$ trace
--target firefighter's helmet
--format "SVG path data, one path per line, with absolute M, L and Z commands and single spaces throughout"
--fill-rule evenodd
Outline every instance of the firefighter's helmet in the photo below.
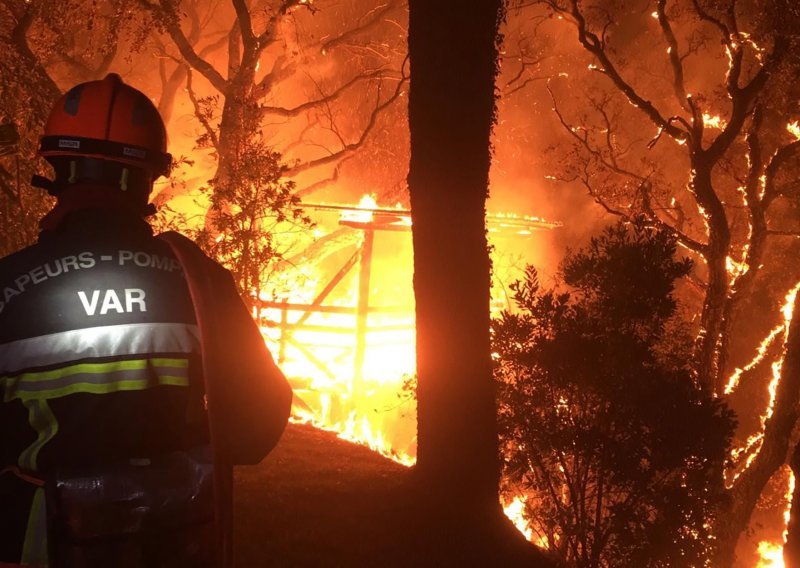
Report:
M 40 143 L 39 154 L 47 159 L 56 169 L 56 179 L 47 189 L 54 193 L 67 185 L 83 180 L 119 183 L 124 191 L 130 183 L 145 184 L 149 188 L 157 177 L 170 175 L 171 156 L 166 151 L 166 129 L 158 111 L 146 95 L 123 82 L 119 75 L 111 73 L 101 80 L 86 82 L 73 87 L 57 101 L 47 121 Z

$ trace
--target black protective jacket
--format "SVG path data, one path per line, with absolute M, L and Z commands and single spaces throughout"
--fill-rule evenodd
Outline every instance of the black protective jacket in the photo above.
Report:
M 42 562 L 41 538 L 46 529 L 42 481 L 60 470 L 104 468 L 111 464 L 145 460 L 208 444 L 210 431 L 204 402 L 222 419 L 236 415 L 240 405 L 245 411 L 226 428 L 216 445 L 224 463 L 256 463 L 275 445 L 288 416 L 291 391 L 269 355 L 237 295 L 230 274 L 186 241 L 180 247 L 192 263 L 194 302 L 181 264 L 167 241 L 155 237 L 142 219 L 118 209 L 87 209 L 70 213 L 55 231 L 43 234 L 38 243 L 0 261 L 0 520 L 0 562 Z M 236 353 L 241 369 L 225 368 L 226 353 Z M 198 312 L 221 332 L 198 329 Z M 215 399 L 205 398 L 207 385 L 213 385 Z M 203 377 L 204 367 L 212 375 Z

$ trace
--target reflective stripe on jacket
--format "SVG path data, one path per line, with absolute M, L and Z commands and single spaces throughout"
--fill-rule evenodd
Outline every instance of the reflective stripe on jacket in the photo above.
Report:
M 26 562 L 40 566 L 47 554 L 43 540 L 44 502 L 40 488 L 26 489 L 25 482 L 8 468 L 43 477 L 56 468 L 79 467 L 144 458 L 207 443 L 200 358 L 200 334 L 183 272 L 168 245 L 153 236 L 144 221 L 116 211 L 86 210 L 70 215 L 58 234 L 44 236 L 38 243 L 0 261 L 0 473 L 0 533 L 0 562 Z

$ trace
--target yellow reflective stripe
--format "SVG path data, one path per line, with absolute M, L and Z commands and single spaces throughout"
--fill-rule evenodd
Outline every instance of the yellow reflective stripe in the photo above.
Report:
M 46 526 L 46 520 L 45 497 L 43 488 L 38 488 L 35 492 L 33 498 L 25 535 L 21 558 L 21 564 L 37 567 L 48 567 L 47 533 Z
M 54 370 L 40 372 L 26 373 L 5 378 L 16 381 L 33 381 L 54 379 L 66 377 L 70 375 L 85 373 L 98 374 L 112 373 L 117 371 L 130 370 L 138 370 L 150 367 L 164 367 L 187 368 L 189 359 L 151 358 L 147 359 L 124 360 L 101 363 L 82 363 L 59 368 Z
M 28 392 L 21 390 L 14 392 L 13 399 L 26 401 L 57 398 L 77 393 L 98 394 L 107 394 L 115 392 L 144 390 L 156 386 L 189 386 L 189 381 L 188 377 L 168 376 L 159 376 L 155 378 L 132 379 L 113 381 L 99 384 L 95 383 L 76 382 L 66 386 L 54 389 L 40 390 Z
M 28 411 L 28 418 L 30 426 L 37 434 L 36 440 L 21 453 L 18 460 L 18 464 L 21 468 L 32 471 L 37 470 L 37 462 L 38 454 L 42 447 L 54 437 L 58 431 L 58 423 L 46 400 L 34 399 L 36 400 L 24 400 L 23 403 Z
M 5 401 L 53 398 L 81 392 L 96 394 L 110 393 L 125 390 L 142 390 L 160 385 L 189 386 L 188 374 L 189 360 L 185 358 L 166 358 L 154 357 L 147 359 L 123 360 L 101 363 L 80 363 L 48 371 L 24 373 L 16 376 L 3 377 Z

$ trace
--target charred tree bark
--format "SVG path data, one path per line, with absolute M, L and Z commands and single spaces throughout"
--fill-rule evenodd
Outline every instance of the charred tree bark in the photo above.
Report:
M 735 559 L 735 549 L 740 535 L 747 527 L 751 515 L 764 488 L 774 473 L 786 462 L 791 433 L 800 416 L 800 326 L 800 317 L 793 316 L 784 350 L 785 357 L 773 407 L 773 414 L 766 421 L 761 446 L 755 458 L 748 468 L 735 480 L 727 506 L 718 512 L 716 523 L 716 551 L 713 565 L 718 568 L 727 568 L 732 567 Z M 793 309 L 795 316 L 800 315 L 800 294 L 795 300 Z
M 485 565 L 481 560 L 494 554 L 495 564 L 508 566 L 509 543 L 520 552 L 520 535 L 512 528 L 503 534 L 503 516 L 498 496 L 499 465 L 495 401 L 489 338 L 490 264 L 486 238 L 485 213 L 490 163 L 490 136 L 495 118 L 495 78 L 497 71 L 498 26 L 501 16 L 501 0 L 410 0 L 409 50 L 411 65 L 409 112 L 411 147 L 409 182 L 412 209 L 417 329 L 418 409 L 418 460 L 416 468 L 425 523 L 423 542 L 440 561 Z M 537 564 L 529 557 L 527 566 Z M 526 555 L 535 549 L 526 546 Z
M 795 478 L 795 484 L 791 500 L 790 516 L 787 528 L 786 542 L 784 546 L 783 555 L 786 568 L 800 568 L 800 444 L 797 444 L 790 460 L 790 465 Z
M 709 395 L 720 391 L 717 382 L 717 361 L 724 311 L 730 287 L 729 276 L 727 269 L 727 258 L 730 251 L 731 239 L 727 216 L 723 205 L 713 187 L 711 173 L 716 161 L 706 157 L 702 149 L 698 148 L 691 156 L 695 172 L 691 184 L 692 189 L 706 219 L 708 226 L 708 243 L 704 252 L 708 272 L 706 293 L 701 316 L 701 331 L 698 341 L 698 368 L 699 382 Z

